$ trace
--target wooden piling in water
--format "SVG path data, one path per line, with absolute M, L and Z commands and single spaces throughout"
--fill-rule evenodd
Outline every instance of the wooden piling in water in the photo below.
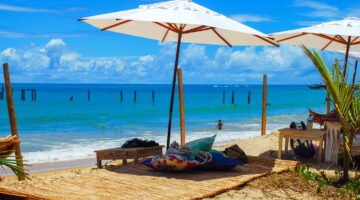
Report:
M 232 91 L 232 104 L 234 104 L 234 99 L 235 93 L 236 92 Z
M 88 101 L 90 101 L 90 90 L 88 88 Z
M 3 99 L 4 97 L 4 85 L 2 83 L 2 89 L 0 99 Z
M 251 98 L 251 90 L 249 90 L 248 95 L 248 104 L 250 104 Z
M 121 89 L 120 93 L 121 103 L 123 100 L 123 91 Z
M 34 91 L 35 90 L 31 89 L 32 101 L 34 101 Z
M 134 92 L 134 102 L 136 102 L 136 89 Z
M 154 104 L 155 101 L 155 94 L 153 89 L 152 94 L 152 100 Z
M 34 93 L 34 101 L 36 101 L 37 97 L 37 93 L 35 92 L 37 92 L 35 88 Z
M 223 104 L 225 104 L 225 89 L 223 92 Z
M 262 137 L 264 135 L 266 135 L 266 105 L 267 107 L 266 99 L 267 91 L 266 93 L 267 87 L 267 75 L 264 75 L 263 80 L 263 97 L 262 114 L 262 120 L 261 133 Z
M 24 101 L 25 99 L 25 89 L 22 89 L 21 92 L 21 100 Z
M 330 94 L 328 90 L 327 91 L 327 100 L 326 98 L 327 104 L 327 112 L 330 112 L 330 102 L 331 102 L 330 98 Z
M 5 63 L 4 65 L 3 63 L 3 68 L 5 84 L 6 94 L 8 111 L 10 124 L 11 130 L 11 135 L 16 136 L 19 138 L 17 126 L 16 121 L 16 116 L 15 112 L 13 99 L 12 92 L 11 82 L 10 80 L 9 67 L 7 63 Z M 21 153 L 20 144 L 18 144 L 16 148 L 15 155 L 17 160 L 16 162 L 18 167 L 24 168 L 23 167 L 23 160 Z M 22 177 L 19 177 L 19 180 L 23 180 L 26 178 Z

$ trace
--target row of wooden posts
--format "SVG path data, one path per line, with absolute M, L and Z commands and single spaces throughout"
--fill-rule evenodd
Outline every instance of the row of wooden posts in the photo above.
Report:
M 156 91 L 152 90 L 152 101 L 154 104 L 155 100 L 155 92 Z M 122 103 L 123 101 L 123 90 L 120 90 L 120 99 Z M 88 101 L 92 100 L 91 99 L 90 90 L 88 90 Z M 134 94 L 134 102 L 136 102 L 136 98 L 137 92 L 135 89 Z
M 235 91 L 232 91 L 232 104 L 234 104 L 235 100 Z M 156 91 L 152 90 L 152 101 L 154 104 L 155 100 L 155 92 Z M 248 104 L 250 104 L 251 100 L 251 92 L 249 89 L 248 96 Z M 134 102 L 136 102 L 137 95 L 137 91 L 135 89 L 134 91 Z M 120 97 L 122 103 L 123 101 L 123 90 L 120 90 Z M 89 89 L 88 91 L 88 101 L 92 100 L 91 99 L 91 94 Z M 225 89 L 223 92 L 223 104 L 225 104 Z M 36 100 L 36 89 L 35 91 L 35 102 Z
M 251 101 L 251 90 L 249 90 L 248 95 L 247 101 L 249 105 Z M 235 91 L 232 91 L 232 104 L 234 104 L 235 100 Z M 225 89 L 223 92 L 223 104 L 225 104 Z

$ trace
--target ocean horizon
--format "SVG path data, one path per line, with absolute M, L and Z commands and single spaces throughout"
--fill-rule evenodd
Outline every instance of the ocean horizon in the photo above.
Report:
M 13 83 L 13 95 L 19 133 L 24 160 L 28 163 L 39 163 L 88 158 L 95 157 L 94 150 L 121 146 L 125 141 L 135 137 L 143 139 L 154 140 L 161 144 L 166 144 L 167 127 L 169 112 L 171 84 L 60 84 Z M 218 84 L 184 84 L 184 95 L 186 130 L 186 141 L 217 134 L 215 145 L 222 145 L 235 140 L 248 138 L 260 135 L 262 104 L 262 85 Z M 308 114 L 307 108 L 311 108 L 317 112 L 326 112 L 324 101 L 326 97 L 326 90 L 311 90 L 304 85 L 267 85 L 267 103 L 271 105 L 267 106 L 267 133 L 286 127 L 293 121 L 305 121 Z M 10 128 L 5 97 L 0 103 L 0 133 L 3 138 L 10 133 Z M 171 141 L 180 140 L 178 92 L 176 90 L 175 97 Z M 25 91 L 25 100 L 21 100 L 22 89 L 32 89 L 36 89 L 36 101 L 29 90 Z M 224 122 L 224 128 L 221 132 L 215 129 L 219 118 Z M 232 104 L 232 92 L 234 92 L 234 104 Z M 249 105 L 248 100 L 249 90 L 251 92 Z M 223 94 L 225 90 L 225 101 L 223 104 Z M 134 95 L 136 89 L 136 102 L 134 102 Z M 123 102 L 120 95 L 121 90 L 123 94 Z M 154 103 L 152 95 L 153 90 L 155 99 Z M 88 90 L 90 94 L 90 102 L 88 98 Z

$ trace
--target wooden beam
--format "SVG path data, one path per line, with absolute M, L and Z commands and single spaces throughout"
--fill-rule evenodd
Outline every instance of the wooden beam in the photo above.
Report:
M 83 21 L 88 19 L 84 19 L 80 18 L 80 19 L 77 20 L 79 21 Z
M 224 38 L 215 30 L 215 28 L 210 29 L 224 42 L 230 47 L 232 47 L 232 45 Z
M 170 29 L 167 29 L 167 30 L 162 40 L 162 42 L 164 42 L 167 36 Z
M 267 91 L 266 93 L 267 87 L 267 75 L 264 75 L 263 80 L 263 97 L 262 114 L 262 120 L 261 133 L 262 137 L 264 135 L 266 135 L 266 109 L 267 103 L 266 104 L 267 99 L 266 101 Z
M 180 120 L 181 138 L 181 145 L 185 145 L 185 123 L 184 106 L 183 89 L 182 71 L 182 70 L 180 67 L 178 70 L 178 83 L 179 101 L 180 116 Z
M 279 45 L 273 42 L 268 40 L 263 37 L 256 35 L 252 35 L 258 38 L 271 44 L 277 47 L 281 47 Z
M 168 23 L 167 24 L 167 25 L 177 32 L 179 32 L 179 28 L 174 26 L 172 25 L 174 24 Z
M 302 33 L 300 34 L 286 38 L 285 38 L 278 40 L 277 41 L 277 42 L 281 42 L 292 39 L 302 36 L 309 34 L 307 33 Z
M 313 35 L 326 39 L 330 40 L 334 42 L 336 42 L 342 44 L 346 44 L 346 42 L 344 42 L 340 39 L 341 37 L 339 38 L 335 36 L 335 38 L 330 37 L 323 34 L 311 33 Z M 337 38 L 339 39 L 336 39 Z
M 172 23 L 177 30 L 179 30 L 179 29 L 176 23 Z
M 321 50 L 323 51 L 324 50 L 334 41 L 330 40 Z
M 354 38 L 350 43 L 351 45 L 360 37 L 358 36 Z
M 165 25 L 158 22 L 152 22 L 166 29 L 169 29 L 174 32 L 178 33 L 178 31 L 172 27 L 168 26 Z
M 117 23 L 112 25 L 101 29 L 101 31 L 103 31 L 113 28 L 117 26 L 119 26 L 132 21 L 133 20 L 125 20 L 127 21 L 123 21 L 119 23 Z
M 7 99 L 7 103 L 9 118 L 11 130 L 11 135 L 13 136 L 17 136 L 18 140 L 19 138 L 18 130 L 17 128 L 16 117 L 13 99 L 11 82 L 10 79 L 9 68 L 8 63 L 4 63 L 6 64 L 3 64 L 3 68 L 5 84 L 6 94 Z M 23 158 L 21 152 L 20 143 L 16 148 L 15 155 L 17 160 L 16 162 L 18 167 L 24 168 L 23 167 Z M 19 180 L 23 180 L 26 178 L 22 177 L 19 177 Z
M 210 30 L 214 28 L 212 27 L 207 27 L 205 28 L 193 30 L 189 30 L 184 32 L 184 34 L 187 34 L 196 32 L 200 32 Z
M 337 38 L 341 41 L 345 43 L 348 43 L 344 38 L 339 35 L 336 35 Z

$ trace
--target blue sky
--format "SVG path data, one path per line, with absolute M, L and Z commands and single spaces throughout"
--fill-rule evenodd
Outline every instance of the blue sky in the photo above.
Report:
M 77 18 L 135 8 L 140 4 L 148 4 L 160 1 L 155 0 L 112 0 L 98 1 L 94 0 L 80 1 L 64 0 L 60 1 L 32 0 L 1 0 L 0 5 L 0 63 L 9 62 L 13 82 L 26 83 L 136 83 L 171 83 L 172 72 L 176 47 L 175 43 L 161 43 L 157 41 L 99 30 L 83 22 L 78 22 Z M 316 83 L 320 82 L 320 77 L 310 61 L 298 47 L 282 45 L 281 48 L 269 47 L 232 47 L 191 44 L 182 44 L 180 65 L 183 69 L 184 83 L 191 84 L 261 84 L 263 74 L 268 74 L 270 84 L 295 84 Z M 332 0 L 326 1 L 289 0 L 267 1 L 261 0 L 253 1 L 231 0 L 193 0 L 199 4 L 225 15 L 267 34 L 311 25 L 328 21 L 341 19 L 348 16 L 360 17 L 360 2 L 355 0 L 339 1 Z M 325 51 L 321 53 L 327 63 L 331 64 L 335 58 L 343 59 L 343 56 L 330 52 Z

